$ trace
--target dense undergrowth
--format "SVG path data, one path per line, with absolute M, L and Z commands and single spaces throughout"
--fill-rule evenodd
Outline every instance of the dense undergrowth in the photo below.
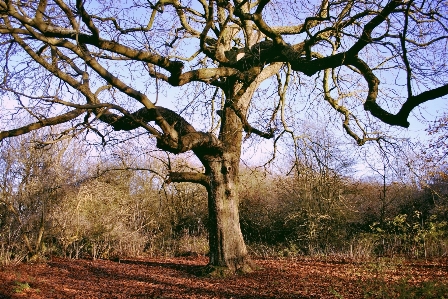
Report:
M 50 148 L 33 147 L 27 140 L 13 139 L 17 143 L 5 144 L 1 147 L 1 180 L 2 196 L 0 204 L 0 264 L 6 264 L 55 256 L 72 258 L 115 259 L 138 256 L 165 257 L 196 255 L 206 255 L 208 251 L 207 232 L 207 193 L 202 186 L 185 183 L 165 184 L 161 160 L 145 157 L 141 161 L 134 157 L 134 162 L 141 166 L 140 170 L 129 169 L 126 158 L 79 165 L 79 148 L 64 148 L 61 142 Z M 334 170 L 342 167 L 337 160 L 325 165 L 308 163 L 296 164 L 290 175 L 273 175 L 264 171 L 242 170 L 240 180 L 240 218 L 243 234 L 252 257 L 342 256 L 354 259 L 369 259 L 378 257 L 439 258 L 448 256 L 448 178 L 442 171 L 428 176 L 424 184 L 413 181 L 357 180 Z M 172 161 L 170 168 L 181 170 L 186 167 L 184 161 Z

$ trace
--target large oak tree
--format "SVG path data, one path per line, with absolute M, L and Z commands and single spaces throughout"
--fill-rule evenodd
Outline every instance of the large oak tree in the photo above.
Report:
M 244 133 L 248 137 L 256 135 L 276 141 L 283 136 L 297 137 L 288 121 L 285 102 L 288 97 L 299 96 L 315 102 L 314 107 L 330 106 L 339 117 L 343 128 L 359 145 L 382 137 L 375 130 L 375 122 L 379 121 L 394 126 L 409 127 L 409 115 L 419 104 L 448 95 L 447 56 L 448 26 L 448 2 L 441 0 L 336 1 L 274 0 L 161 0 L 157 2 L 146 0 L 121 1 L 59 0 L 21 0 L 17 1 L 0 1 L 0 61 L 3 73 L 0 85 L 3 105 L 0 139 L 16 136 L 48 126 L 67 123 L 59 137 L 71 136 L 89 128 L 107 141 L 103 125 L 118 131 L 146 131 L 148 138 L 156 138 L 158 148 L 175 154 L 192 151 L 203 165 L 204 172 L 171 172 L 168 179 L 173 182 L 192 182 L 202 184 L 208 190 L 210 267 L 231 272 L 250 270 L 250 262 L 239 224 L 238 205 L 238 173 Z M 200 131 L 177 112 L 167 108 L 167 104 L 149 92 L 162 84 L 176 87 L 185 85 L 212 87 L 216 90 L 213 96 L 222 98 L 222 106 L 216 110 L 209 100 L 210 119 L 220 118 L 219 130 Z M 271 105 L 266 99 L 273 95 L 260 93 L 268 79 L 275 83 L 277 104 Z M 311 79 L 315 86 L 302 88 L 297 84 L 292 94 L 288 89 L 292 79 L 300 80 Z M 29 115 L 27 124 L 14 122 L 25 113 Z M 291 106 L 293 113 L 302 108 Z M 186 105 L 195 99 L 186 99 Z

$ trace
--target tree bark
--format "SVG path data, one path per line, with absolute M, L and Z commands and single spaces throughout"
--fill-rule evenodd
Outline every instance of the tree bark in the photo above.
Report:
M 239 203 L 237 170 L 238 168 L 237 162 L 233 159 L 234 155 L 225 153 L 223 159 L 210 163 L 210 185 L 208 189 L 209 229 L 209 238 L 210 256 L 209 267 L 218 275 L 225 275 L 227 271 L 231 273 L 240 272 L 247 272 L 251 270 L 251 266 L 246 247 L 240 227 L 239 214 Z

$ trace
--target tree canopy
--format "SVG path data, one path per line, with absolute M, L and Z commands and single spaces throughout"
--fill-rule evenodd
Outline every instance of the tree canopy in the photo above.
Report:
M 447 10 L 445 1 L 324 1 L 312 4 L 306 1 L 172 1 L 136 1 L 127 4 L 108 1 L 4 1 L 0 2 L 2 18 L 0 23 L 3 77 L 2 84 L 3 102 L 18 100 L 16 108 L 30 112 L 30 124 L 17 128 L 13 126 L 4 127 L 0 135 L 2 139 L 42 127 L 70 121 L 84 114 L 77 127 L 88 127 L 97 119 L 112 125 L 117 130 L 128 130 L 141 126 L 165 142 L 174 151 L 187 151 L 203 143 L 219 148 L 219 144 L 211 135 L 198 133 L 190 126 L 184 126 L 192 138 L 182 138 L 180 147 L 178 137 L 186 134 L 169 125 L 166 109 L 147 111 L 155 107 L 155 101 L 138 82 L 163 81 L 177 87 L 196 81 L 222 88 L 234 81 L 240 82 L 233 92 L 231 101 L 225 101 L 236 112 L 246 131 L 266 137 L 273 137 L 273 128 L 254 128 L 248 121 L 247 112 L 249 104 L 238 99 L 243 93 L 286 65 L 287 72 L 309 76 L 318 76 L 320 96 L 342 115 L 344 128 L 360 145 L 371 137 L 356 113 L 359 106 L 380 120 L 391 125 L 407 127 L 409 115 L 414 108 L 424 102 L 447 95 L 446 71 Z M 278 117 L 275 107 L 262 116 L 268 120 Z M 401 88 L 400 93 L 388 86 L 392 81 Z M 386 80 L 385 89 L 381 89 L 380 76 Z M 159 130 L 147 123 L 155 120 Z

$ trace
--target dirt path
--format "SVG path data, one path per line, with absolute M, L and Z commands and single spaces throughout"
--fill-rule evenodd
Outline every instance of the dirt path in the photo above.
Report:
M 393 263 L 375 262 L 358 264 L 339 261 L 321 261 L 313 259 L 287 260 L 255 260 L 262 270 L 245 275 L 220 279 L 203 278 L 195 275 L 208 260 L 203 257 L 192 259 L 133 259 L 116 262 L 105 260 L 72 260 L 55 258 L 45 263 L 27 264 L 0 268 L 0 298 L 382 298 L 391 298 L 407 292 L 415 298 L 419 298 L 419 292 L 424 292 L 425 298 L 440 298 L 439 290 L 448 291 L 448 269 L 446 260 L 435 263 L 422 262 L 412 264 L 408 262 Z M 422 290 L 427 285 L 435 290 Z

